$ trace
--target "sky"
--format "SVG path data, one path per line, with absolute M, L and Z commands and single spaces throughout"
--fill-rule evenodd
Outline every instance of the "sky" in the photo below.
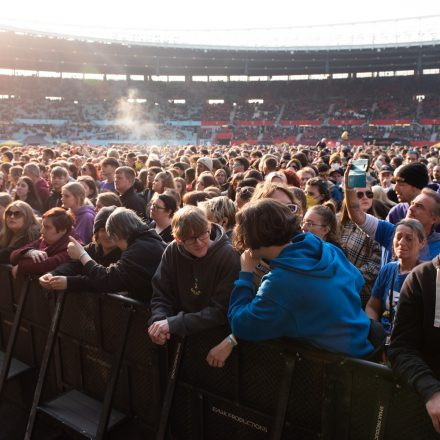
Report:
M 392 0 L 371 0 L 360 2 L 344 0 L 326 1 L 318 0 L 305 2 L 272 0 L 268 2 L 241 0 L 204 1 L 198 0 L 164 0 L 160 1 L 142 0 L 107 1 L 97 0 L 54 1 L 50 0 L 17 0 L 3 4 L 0 19 L 0 25 L 21 26 L 45 31 L 116 38 L 137 39 L 144 35 L 155 41 L 162 40 L 193 44 L 264 45 L 266 40 L 274 46 L 292 45 L 294 31 L 290 29 L 277 29 L 304 26 L 316 26 L 310 34 L 325 38 L 336 33 L 347 34 L 371 33 L 372 26 L 347 26 L 340 30 L 320 27 L 330 24 L 427 16 L 440 16 L 440 1 L 405 2 Z M 390 29 L 396 35 L 420 27 L 424 33 L 427 28 L 440 29 L 439 20 L 435 24 L 425 20 L 421 26 L 419 22 L 409 23 L 386 24 L 386 32 Z M 379 36 L 385 33 L 382 26 L 374 32 Z M 301 35 L 304 29 L 295 31 Z

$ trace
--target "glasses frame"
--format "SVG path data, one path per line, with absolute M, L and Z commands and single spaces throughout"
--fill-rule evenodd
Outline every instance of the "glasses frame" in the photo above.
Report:
M 5 217 L 14 218 L 22 218 L 24 217 L 24 213 L 20 211 L 14 211 L 8 210 L 6 211 L 5 212 Z
M 191 245 L 189 246 L 196 244 L 197 241 L 205 242 L 210 236 L 210 229 L 195 237 L 191 237 L 181 241 L 186 245 Z
M 360 201 L 364 196 L 369 199 L 373 199 L 374 197 L 374 193 L 371 191 L 357 191 L 356 194 L 357 197 Z
M 309 227 L 313 227 L 317 226 L 321 227 L 325 227 L 328 225 L 318 224 L 313 222 L 309 220 L 305 221 L 302 221 L 300 225 L 301 227 L 306 226 L 309 228 Z

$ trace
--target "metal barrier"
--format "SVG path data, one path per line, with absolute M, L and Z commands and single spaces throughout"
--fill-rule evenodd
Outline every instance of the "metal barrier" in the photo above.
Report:
M 166 381 L 167 350 L 151 344 L 146 331 L 149 310 L 141 303 L 115 295 L 98 295 L 91 293 L 67 293 L 47 374 L 42 386 L 42 402 L 52 399 L 61 392 L 76 389 L 99 401 L 105 401 L 109 380 L 114 380 L 112 368 L 114 357 L 119 351 L 124 325 L 124 310 L 131 310 L 118 379 L 112 396 L 106 396 L 111 407 L 129 416 L 128 422 L 119 426 L 112 434 L 112 438 L 163 438 L 168 425 L 168 433 L 178 439 L 325 439 L 396 439 L 438 439 L 422 402 L 411 389 L 397 381 L 388 367 L 365 361 L 347 358 L 302 346 L 290 339 L 255 343 L 241 341 L 221 370 L 209 367 L 205 359 L 208 352 L 228 334 L 228 328 L 217 328 L 187 337 L 182 351 L 174 391 L 163 407 L 170 412 L 167 425 L 159 427 L 162 403 Z M 48 333 L 58 294 L 45 292 L 35 281 L 30 286 L 14 350 L 14 356 L 38 369 L 41 365 Z M 18 296 L 15 290 L 21 285 L 3 289 L 6 272 L 0 267 L 0 290 L 1 344 L 4 349 L 10 337 Z M 46 420 L 38 416 L 36 427 Z M 0 426 L 8 422 L 0 419 Z M 37 430 L 32 438 L 39 438 Z

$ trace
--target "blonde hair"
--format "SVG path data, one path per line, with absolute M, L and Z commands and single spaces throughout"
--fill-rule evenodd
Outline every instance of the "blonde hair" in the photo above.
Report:
M 218 196 L 220 197 L 215 197 L 206 201 L 198 203 L 198 207 L 199 207 L 204 211 L 206 216 L 209 221 L 219 224 L 222 224 L 223 219 L 226 218 L 227 222 L 224 228 L 226 231 L 232 229 L 235 224 L 235 220 L 236 208 L 234 202 L 226 196 Z
M 86 198 L 85 191 L 84 187 L 79 183 L 77 182 L 70 182 L 63 186 L 62 189 L 64 189 L 70 192 L 78 202 L 80 206 L 84 205 L 85 203 Z
M 0 247 L 4 248 L 9 247 L 23 238 L 26 238 L 28 242 L 38 239 L 40 235 L 40 224 L 31 206 L 27 203 L 21 200 L 17 200 L 10 203 L 5 210 L 3 220 L 3 228 L 0 234 Z M 22 230 L 16 233 L 8 228 L 6 220 L 6 212 L 12 207 L 17 208 L 24 216 L 24 221 Z

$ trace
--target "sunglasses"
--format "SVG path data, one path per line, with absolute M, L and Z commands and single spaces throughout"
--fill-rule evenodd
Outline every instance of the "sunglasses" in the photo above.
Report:
M 25 215 L 22 212 L 18 211 L 10 211 L 10 210 L 5 212 L 5 216 L 11 218 L 21 218 Z
M 362 199 L 365 195 L 368 199 L 373 199 L 373 197 L 374 195 L 372 191 L 368 191 L 362 192 L 364 191 L 357 191 L 356 194 L 358 199 Z

